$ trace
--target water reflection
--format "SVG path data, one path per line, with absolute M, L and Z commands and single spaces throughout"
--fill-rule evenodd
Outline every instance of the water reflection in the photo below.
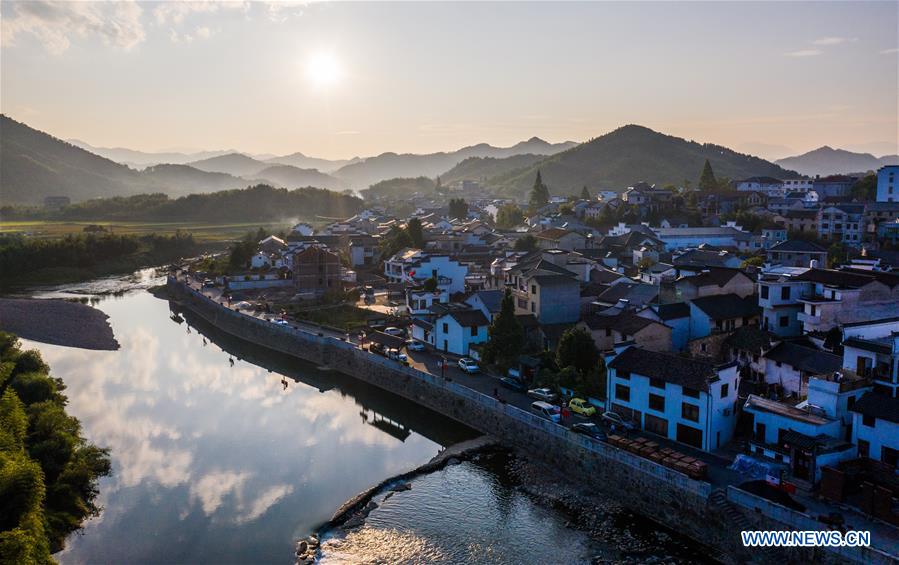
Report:
M 472 435 L 470 431 L 431 412 L 335 373 L 321 372 L 294 359 L 240 342 L 190 318 L 180 325 L 170 319 L 167 303 L 141 291 L 101 302 L 122 347 L 115 352 L 78 350 L 29 342 L 25 345 L 38 348 L 67 385 L 71 412 L 80 419 L 90 440 L 112 449 L 113 475 L 101 483 L 102 516 L 88 523 L 82 536 L 73 536 L 60 559 L 63 563 L 110 562 L 172 563 L 195 562 L 289 562 L 294 540 L 315 528 L 349 497 L 380 480 L 426 461 L 443 446 Z M 293 381 L 286 389 L 281 383 L 282 374 Z M 230 365 L 228 356 L 241 359 Z

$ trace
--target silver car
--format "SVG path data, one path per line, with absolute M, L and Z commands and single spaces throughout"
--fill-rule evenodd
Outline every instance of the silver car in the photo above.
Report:
M 548 388 L 537 388 L 528 390 L 528 396 L 535 399 L 545 402 L 549 403 L 553 402 L 556 398 L 556 394 L 552 392 L 552 390 Z

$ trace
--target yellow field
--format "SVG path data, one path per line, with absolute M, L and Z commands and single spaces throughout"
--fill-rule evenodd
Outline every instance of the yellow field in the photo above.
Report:
M 154 233 L 161 235 L 172 234 L 179 229 L 192 233 L 198 241 L 227 241 L 241 238 L 249 231 L 253 231 L 261 227 L 268 232 L 276 232 L 289 230 L 291 226 L 283 223 L 228 223 L 224 224 L 193 222 L 121 222 L 99 221 L 0 221 L 0 234 L 17 233 L 38 238 L 57 238 L 68 234 L 83 233 L 84 227 L 92 224 L 101 225 L 117 234 L 125 234 L 144 235 Z

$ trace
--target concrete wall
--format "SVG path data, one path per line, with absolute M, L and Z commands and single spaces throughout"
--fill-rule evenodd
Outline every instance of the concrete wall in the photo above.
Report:
M 170 278 L 167 287 L 181 303 L 220 329 L 247 341 L 319 364 L 333 367 L 348 375 L 408 399 L 542 459 L 546 463 L 641 514 L 727 554 L 724 559 L 750 559 L 758 554 L 742 547 L 738 529 L 730 522 L 722 511 L 708 502 L 713 486 L 603 442 L 597 442 L 523 410 L 448 380 L 401 365 L 394 361 L 360 350 L 352 344 L 286 326 L 274 324 L 233 311 L 202 296 Z

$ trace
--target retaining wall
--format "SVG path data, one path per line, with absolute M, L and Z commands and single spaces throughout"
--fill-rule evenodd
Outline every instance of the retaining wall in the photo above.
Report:
M 230 310 L 171 278 L 168 282 L 169 291 L 186 306 L 220 329 L 252 343 L 329 367 L 408 399 L 535 456 L 575 479 L 590 485 L 591 489 L 607 495 L 634 511 L 721 551 L 724 559 L 744 561 L 759 558 L 758 553 L 742 547 L 738 527 L 730 523 L 719 508 L 709 503 L 712 487 L 708 482 L 694 480 L 683 474 L 603 442 L 594 441 L 547 420 L 441 377 L 401 365 L 395 361 L 369 353 L 345 341 L 266 321 Z M 756 514 L 755 522 L 764 521 L 772 529 L 789 529 L 790 524 L 777 522 L 776 516 L 757 515 L 765 510 L 749 512 L 737 507 L 745 514 Z M 829 553 L 814 556 L 817 563 L 838 562 L 855 557 Z

